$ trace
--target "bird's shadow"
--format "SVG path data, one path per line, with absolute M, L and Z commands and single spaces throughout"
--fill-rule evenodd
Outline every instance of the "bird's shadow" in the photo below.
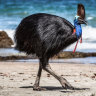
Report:
M 46 91 L 60 91 L 65 93 L 70 92 L 68 93 L 73 93 L 71 92 L 78 90 L 76 91 L 81 90 L 89 90 L 91 88 L 80 88 L 68 89 L 65 90 L 64 88 L 60 87 L 47 86 L 45 87 L 46 86 L 41 86 L 41 88 L 46 88 Z M 18 87 L 21 88 L 33 88 L 33 86 L 21 86 L 23 87 Z
M 75 88 L 73 89 L 66 89 L 68 90 L 72 93 L 73 92 L 82 90 L 80 91 L 89 90 L 91 89 L 89 88 Z M 62 90 L 60 91 L 66 93 L 66 90 Z
M 63 88 L 62 87 L 58 87 L 48 86 L 44 87 L 46 86 L 41 86 L 39 87 L 44 88 L 50 91 L 51 90 L 55 91 L 56 90 L 63 90 Z M 21 88 L 33 88 L 33 86 L 21 86 L 23 87 L 18 87 Z

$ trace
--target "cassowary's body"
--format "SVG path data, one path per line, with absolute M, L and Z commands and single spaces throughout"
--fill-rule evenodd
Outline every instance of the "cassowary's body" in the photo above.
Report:
M 47 58 L 49 58 L 53 56 L 72 43 L 73 43 L 77 40 L 76 36 L 74 36 L 72 35 L 74 26 L 68 21 L 66 19 L 53 15 L 41 13 L 37 14 L 35 14 L 27 17 L 22 20 L 18 27 L 16 31 L 15 37 L 16 43 L 17 44 L 16 47 L 18 50 L 26 52 L 28 54 L 34 54 L 34 53 L 40 58 L 42 58 L 42 56 L 47 56 Z
M 16 46 L 16 50 L 17 49 L 20 51 L 26 52 L 28 54 L 36 54 L 38 57 L 40 62 L 39 64 L 39 68 L 37 76 L 35 83 L 33 87 L 34 90 L 41 90 L 40 86 L 39 88 L 39 83 L 42 70 L 43 69 L 48 72 L 52 75 L 57 79 L 58 79 L 61 84 L 63 87 L 64 88 L 73 88 L 67 81 L 67 80 L 60 76 L 56 75 L 56 73 L 54 73 L 50 67 L 48 62 L 49 58 L 53 56 L 58 53 L 69 45 L 73 43 L 77 40 L 76 34 L 72 34 L 73 32 L 74 27 L 70 22 L 63 18 L 53 15 L 41 13 L 37 14 L 35 14 L 27 17 L 23 19 L 17 28 L 15 35 Z

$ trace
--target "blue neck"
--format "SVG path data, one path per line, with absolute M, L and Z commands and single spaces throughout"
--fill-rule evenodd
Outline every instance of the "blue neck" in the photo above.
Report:
M 82 30 L 81 25 L 78 21 L 79 20 L 75 18 L 74 22 L 74 26 L 76 30 L 76 35 L 78 40 L 80 38 L 82 34 Z

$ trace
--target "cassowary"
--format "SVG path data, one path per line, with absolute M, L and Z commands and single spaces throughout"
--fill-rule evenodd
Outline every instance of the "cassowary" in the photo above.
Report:
M 63 88 L 73 88 L 69 83 L 67 80 L 60 76 L 55 73 L 51 68 L 48 62 L 50 57 L 52 57 L 57 54 L 62 50 L 68 46 L 69 45 L 75 42 L 80 38 L 81 34 L 77 35 L 82 31 L 79 32 L 80 27 L 81 29 L 81 24 L 87 23 L 85 21 L 85 10 L 83 5 L 82 4 L 78 4 L 77 16 L 74 24 L 76 25 L 74 27 L 70 22 L 65 19 L 61 17 L 49 14 L 41 13 L 31 15 L 23 19 L 17 28 L 15 34 L 16 47 L 15 48 L 20 51 L 26 52 L 28 54 L 36 54 L 38 56 L 39 60 L 39 68 L 36 79 L 35 83 L 33 87 L 33 90 L 41 90 L 43 89 L 39 87 L 40 77 L 41 77 L 42 69 L 46 71 L 55 77 L 61 84 Z M 73 29 L 75 28 L 77 33 L 73 34 Z

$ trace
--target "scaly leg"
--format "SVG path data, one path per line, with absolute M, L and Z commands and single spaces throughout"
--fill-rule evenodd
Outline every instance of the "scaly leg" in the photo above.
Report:
M 42 65 L 40 60 L 39 67 L 36 79 L 35 84 L 33 86 L 33 90 L 39 91 L 44 90 L 46 89 L 44 88 L 39 87 L 40 79 L 42 71 Z
M 73 88 L 69 82 L 64 78 L 60 76 L 57 75 L 51 68 L 49 64 L 46 64 L 46 65 L 43 69 L 52 75 L 58 80 L 59 80 L 59 81 L 61 84 L 63 88 L 68 89 L 66 88 L 70 89 L 74 89 Z

